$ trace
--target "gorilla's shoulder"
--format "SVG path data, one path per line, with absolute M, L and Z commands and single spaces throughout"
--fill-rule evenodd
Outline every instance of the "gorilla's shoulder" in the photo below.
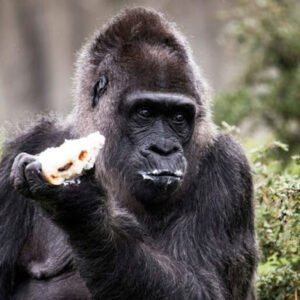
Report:
M 233 169 L 238 168 L 236 169 L 244 168 L 249 169 L 249 165 L 248 160 L 243 149 L 239 143 L 235 141 L 233 137 L 227 134 L 219 134 L 216 139 L 212 149 L 211 153 L 215 158 L 223 167 L 227 167 Z
M 245 156 L 244 151 L 240 144 L 234 139 L 234 137 L 228 134 L 219 134 L 216 139 L 215 143 L 216 149 L 220 151 L 224 151 L 228 154 L 234 155 L 237 156 L 241 156 L 239 155 Z

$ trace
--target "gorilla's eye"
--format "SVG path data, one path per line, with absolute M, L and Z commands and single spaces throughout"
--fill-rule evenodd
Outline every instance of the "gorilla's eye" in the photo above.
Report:
M 178 113 L 174 115 L 173 120 L 174 123 L 180 125 L 185 123 L 185 117 L 182 113 Z
M 138 116 L 144 119 L 147 119 L 151 117 L 152 115 L 152 113 L 150 109 L 146 108 L 143 108 L 139 109 L 137 113 L 138 113 Z
M 93 93 L 92 106 L 93 108 L 97 106 L 98 103 L 101 96 L 102 96 L 106 89 L 108 83 L 108 79 L 105 75 L 101 75 L 99 79 L 94 86 Z

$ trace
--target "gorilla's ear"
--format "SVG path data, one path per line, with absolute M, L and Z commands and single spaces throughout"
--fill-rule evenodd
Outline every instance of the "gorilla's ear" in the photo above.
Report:
M 107 76 L 103 75 L 102 75 L 95 84 L 92 93 L 92 106 L 94 109 L 97 105 L 99 101 L 101 96 L 103 95 L 107 88 L 108 83 L 108 79 Z

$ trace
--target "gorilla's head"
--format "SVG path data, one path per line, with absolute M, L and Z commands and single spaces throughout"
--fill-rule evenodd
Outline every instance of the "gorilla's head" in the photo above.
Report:
M 168 200 L 180 192 L 195 168 L 193 164 L 212 139 L 215 131 L 211 125 L 205 85 L 194 64 L 185 41 L 172 24 L 168 23 L 161 15 L 153 11 L 140 8 L 123 11 L 91 39 L 83 49 L 77 63 L 76 92 L 76 125 L 82 135 L 98 130 L 106 136 L 106 146 L 96 165 L 97 173 L 110 193 L 115 193 L 121 190 L 146 205 Z

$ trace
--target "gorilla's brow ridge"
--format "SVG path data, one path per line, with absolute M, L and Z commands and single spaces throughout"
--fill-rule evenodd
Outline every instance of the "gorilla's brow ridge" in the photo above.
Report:
M 139 91 L 129 94 L 126 98 L 126 102 L 129 104 L 136 102 L 138 100 L 142 99 L 154 101 L 159 101 L 157 102 L 164 101 L 172 102 L 175 104 L 184 104 L 195 105 L 195 101 L 192 100 L 192 98 L 182 94 L 158 92 L 143 91 Z

